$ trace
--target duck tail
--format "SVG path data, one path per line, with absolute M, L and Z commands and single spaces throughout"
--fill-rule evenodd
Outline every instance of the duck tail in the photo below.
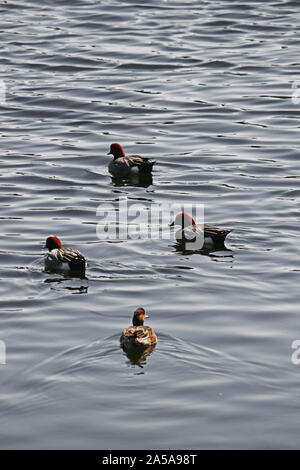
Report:
M 226 238 L 229 233 L 232 232 L 232 229 L 228 230 L 224 230 L 221 236 L 221 240 L 224 241 L 225 241 Z
M 86 268 L 86 262 L 85 258 L 81 257 L 83 258 L 78 258 L 73 260 L 69 262 L 70 269 L 76 271 L 84 271 Z
M 141 164 L 139 169 L 141 173 L 151 173 L 153 167 L 156 162 L 157 161 L 151 160 L 147 160 Z

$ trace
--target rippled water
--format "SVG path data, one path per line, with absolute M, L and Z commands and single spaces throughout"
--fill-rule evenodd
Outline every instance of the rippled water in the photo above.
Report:
M 292 97 L 300 79 L 298 1 L 253 2 L 249 1 L 137 1 L 90 0 L 41 2 L 23 0 L 1 4 L 1 79 L 6 86 L 6 102 L 1 102 L 1 264 L 0 339 L 6 343 L 6 365 L 0 365 L 0 448 L 298 448 L 300 367 L 291 363 L 292 341 L 300 338 L 299 301 L 299 176 L 299 105 Z M 206 222 L 233 229 L 223 250 L 211 253 L 191 253 L 178 250 L 173 240 L 124 240 L 117 243 L 96 238 L 97 207 L 102 202 L 115 204 L 119 197 L 141 202 L 148 208 L 153 203 L 205 203 Z M 43 272 L 43 243 L 48 233 L 58 234 L 65 244 L 80 249 L 90 261 L 85 279 Z M 112 180 L 107 170 L 109 144 L 119 141 L 128 153 L 138 153 L 156 159 L 152 184 Z M 146 307 L 159 340 L 151 354 L 140 361 L 131 361 L 119 346 L 120 331 L 130 324 L 132 312 L 138 306 Z

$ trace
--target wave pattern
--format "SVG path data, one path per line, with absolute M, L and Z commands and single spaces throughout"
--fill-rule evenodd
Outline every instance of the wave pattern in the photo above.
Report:
M 7 347 L 7 366 L 1 366 L 0 414 L 7 423 L 0 433 L 2 448 L 89 447 L 126 448 L 134 443 L 142 449 L 145 443 L 138 440 L 143 430 L 150 448 L 295 447 L 298 427 L 296 407 L 299 385 L 297 366 L 291 364 L 291 345 L 299 330 L 299 148 L 299 51 L 297 2 L 206 1 L 151 1 L 84 0 L 43 2 L 18 0 L 1 4 L 2 35 L 1 78 L 7 93 L 0 97 L 1 124 L 0 189 L 1 246 L 0 330 Z M 143 204 L 146 211 L 154 204 L 204 203 L 206 222 L 234 229 L 228 237 L 227 250 L 192 254 L 178 250 L 173 240 L 126 240 L 115 242 L 96 238 L 97 207 L 105 202 L 116 207 L 119 197 Z M 119 348 L 118 333 L 129 323 L 134 307 L 143 306 L 150 312 L 151 325 L 160 333 L 157 347 L 143 362 L 134 365 Z M 86 255 L 89 263 L 86 280 L 42 271 L 43 242 L 49 233 L 57 233 L 66 245 L 73 245 Z M 157 160 L 151 183 L 113 181 L 107 171 L 109 144 L 119 141 L 129 153 L 139 153 Z

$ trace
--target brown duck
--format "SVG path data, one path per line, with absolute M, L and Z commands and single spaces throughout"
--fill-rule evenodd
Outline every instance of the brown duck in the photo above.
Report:
M 123 330 L 120 340 L 122 346 L 146 346 L 154 345 L 157 341 L 157 337 L 154 331 L 151 327 L 144 325 L 144 321 L 148 316 L 143 308 L 137 308 L 134 313 L 132 321 L 133 325 Z
M 125 156 L 125 152 L 119 143 L 112 143 L 108 155 L 112 154 L 114 158 L 109 164 L 109 170 L 111 174 L 115 177 L 124 177 L 129 176 L 133 174 L 150 174 L 153 166 L 156 162 L 147 158 L 136 155 Z

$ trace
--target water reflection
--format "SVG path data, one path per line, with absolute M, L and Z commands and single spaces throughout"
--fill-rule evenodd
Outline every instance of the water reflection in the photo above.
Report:
M 139 366 L 140 368 L 144 368 L 146 364 L 146 359 L 152 352 L 155 348 L 157 344 L 151 344 L 153 345 L 145 346 L 138 346 L 134 345 L 128 346 L 123 346 L 125 345 L 120 346 L 123 350 L 129 360 L 130 364 Z
M 70 291 L 75 294 L 87 294 L 88 292 L 88 287 L 87 283 L 83 283 L 77 286 L 63 285 L 64 282 L 69 281 L 73 279 L 79 279 L 82 281 L 88 281 L 87 277 L 81 273 L 68 273 L 68 274 L 60 272 L 61 277 L 54 277 L 48 278 L 44 280 L 44 283 L 49 284 L 57 284 L 64 289 Z M 51 272 L 45 270 L 45 272 L 50 273 L 54 273 L 50 271 Z
M 216 258 L 215 259 L 217 262 L 218 258 L 229 258 L 234 259 L 234 255 L 232 251 L 232 250 L 227 248 L 224 243 L 218 244 L 211 248 L 203 248 L 200 250 L 196 250 L 186 249 L 186 244 L 183 242 L 179 242 L 174 245 L 172 245 L 176 252 L 177 252 L 184 255 L 188 255 L 199 254 L 209 256 L 212 258 Z M 222 256 L 218 255 L 214 256 L 214 253 L 218 253 L 219 252 L 225 252 L 227 253 Z
M 148 188 L 149 186 L 153 184 L 153 179 L 152 174 L 133 174 L 125 178 L 118 178 L 112 177 L 112 183 L 113 185 L 118 187 L 131 186 Z
M 68 279 L 76 278 L 84 280 L 87 280 L 86 274 L 85 270 L 71 271 L 62 270 L 58 269 L 46 269 L 45 267 L 44 271 L 45 273 L 50 274 L 60 274 L 63 278 Z
M 179 252 L 185 255 L 192 255 L 196 253 L 203 255 L 210 255 L 211 253 L 215 253 L 219 251 L 227 251 L 231 253 L 232 253 L 231 249 L 226 247 L 224 243 L 220 243 L 216 244 L 212 247 L 204 247 L 200 249 L 202 250 L 195 250 L 187 249 L 186 246 L 187 244 L 184 242 L 178 242 L 174 245 L 172 245 L 176 252 Z M 233 258 L 233 254 L 231 255 Z

